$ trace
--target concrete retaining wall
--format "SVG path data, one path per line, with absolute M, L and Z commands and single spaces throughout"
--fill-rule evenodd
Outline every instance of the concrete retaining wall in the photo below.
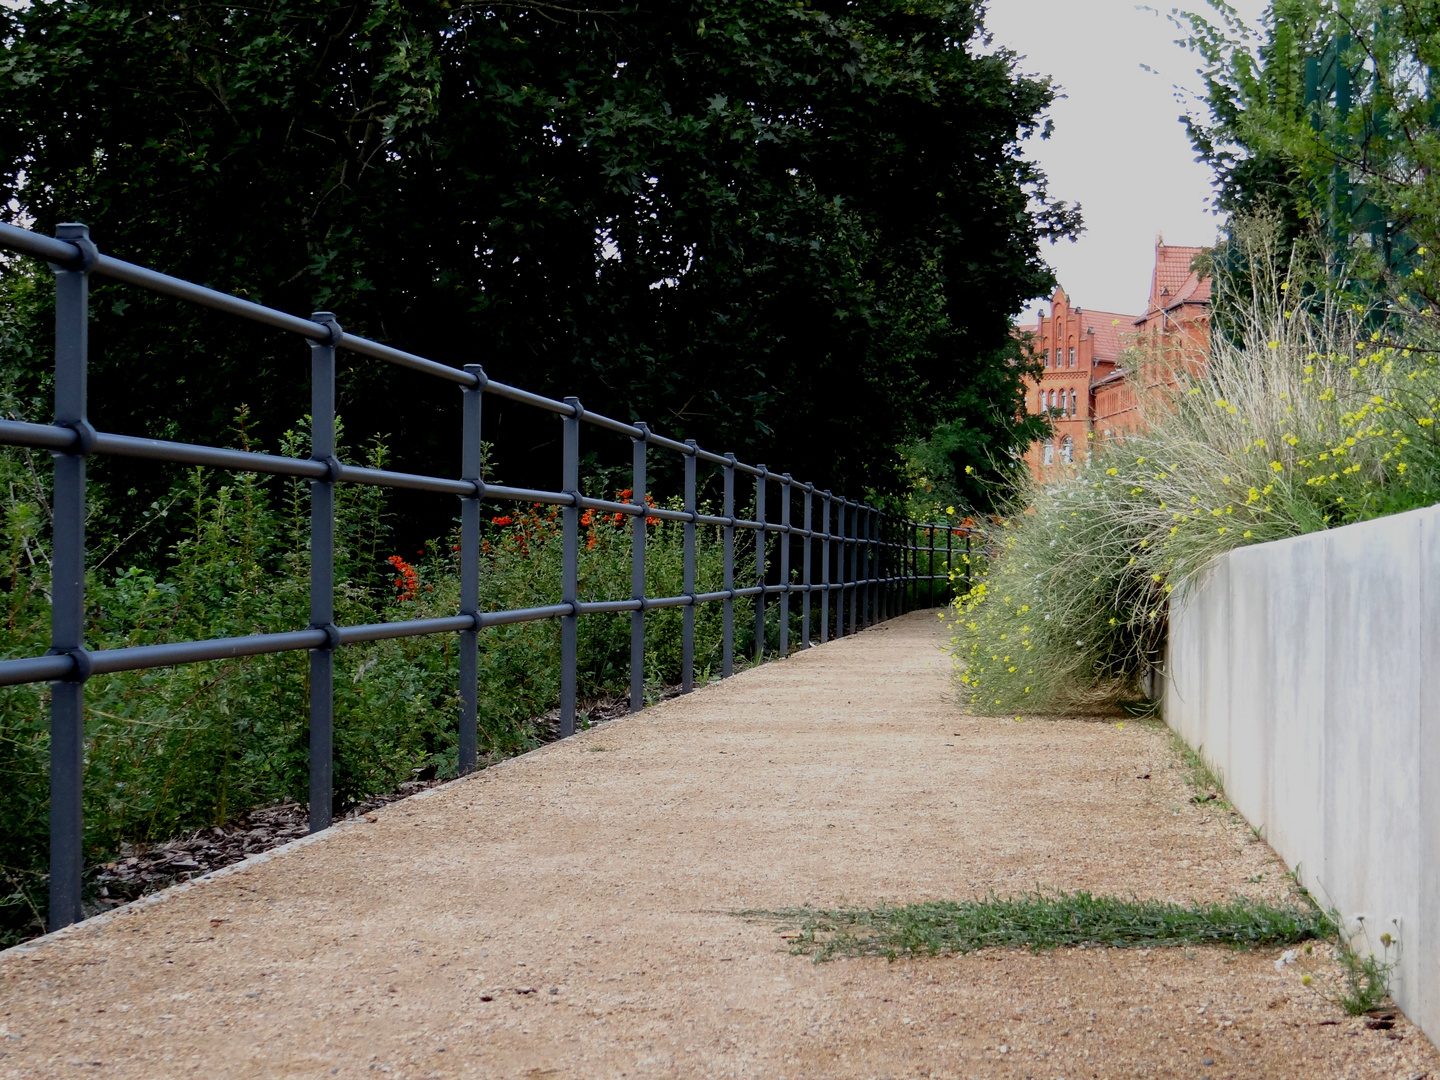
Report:
M 1221 558 L 1205 581 L 1174 605 L 1166 659 L 1165 719 L 1217 772 L 1232 803 L 1265 837 L 1322 904 L 1340 912 L 1358 950 L 1382 955 L 1381 935 L 1389 931 L 1400 943 L 1391 990 L 1406 1014 L 1440 1044 L 1440 506 L 1235 551 Z

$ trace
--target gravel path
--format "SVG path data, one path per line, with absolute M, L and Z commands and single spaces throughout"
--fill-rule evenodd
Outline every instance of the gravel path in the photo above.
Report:
M 1161 728 L 1139 723 L 974 719 L 955 706 L 935 613 L 917 613 L 601 727 L 284 849 L 0 956 L 0 1076 L 33 1077 L 730 1077 L 1333 1077 L 1440 1078 L 1440 1055 L 1403 1019 L 1390 1031 L 1370 1031 L 1321 998 L 1292 965 L 1276 971 L 1276 954 L 1205 949 L 1004 951 L 891 963 L 870 957 L 819 964 L 790 954 L 778 927 L 729 915 L 736 909 L 962 897 L 1045 886 L 1178 899 L 1285 894 L 1284 865 L 1240 823 L 1192 803 Z

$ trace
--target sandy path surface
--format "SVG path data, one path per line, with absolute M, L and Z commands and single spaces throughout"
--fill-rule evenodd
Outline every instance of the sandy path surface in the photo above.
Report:
M 0 1076 L 31 1077 L 851 1077 L 1440 1077 L 1440 1057 L 1412 1026 L 1371 1032 L 1302 985 L 1295 966 L 1277 973 L 1274 952 L 1071 950 L 1039 955 L 1012 950 L 897 962 L 869 958 L 817 963 L 790 954 L 777 926 L 735 918 L 735 909 L 964 897 L 1044 886 L 1181 899 L 1284 894 L 1284 867 L 1243 825 L 1192 804 L 1162 731 L 1153 725 L 972 718 L 956 706 L 936 615 L 921 612 L 715 685 L 405 802 L 255 863 L 78 927 L 0 960 Z

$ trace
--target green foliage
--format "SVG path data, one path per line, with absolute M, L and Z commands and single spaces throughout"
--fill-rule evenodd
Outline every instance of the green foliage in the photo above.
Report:
M 1016 402 L 1012 380 L 1016 372 L 1038 378 L 1042 367 L 1021 340 L 1012 339 L 1000 350 L 1005 363 L 986 362 L 972 365 L 965 389 L 954 402 L 950 417 L 936 424 L 924 438 L 909 443 L 903 450 L 911 492 L 910 516 L 933 519 L 939 510 L 954 505 L 985 513 L 996 509 L 1004 502 L 1002 493 L 1010 491 L 1027 469 L 1017 451 L 1050 434 L 1049 417 L 1030 413 Z
M 1170 595 L 1198 580 L 1213 559 L 1234 547 L 1292 536 L 1440 501 L 1440 442 L 1435 435 L 1440 382 L 1434 336 L 1417 324 L 1404 342 L 1387 342 L 1372 326 L 1371 310 L 1315 287 L 1301 264 L 1281 260 L 1279 231 L 1272 219 L 1238 225 L 1247 295 L 1228 299 L 1236 331 L 1214 337 L 1207 366 L 1187 357 L 1132 355 L 1148 391 L 1140 404 L 1146 429 L 1095 451 L 1089 462 L 1054 483 L 1022 489 L 999 531 L 999 560 L 952 612 L 957 662 L 976 708 L 993 712 L 1064 710 L 1083 703 L 1131 697 L 1136 681 L 1161 657 Z M 1225 295 L 1234 284 L 1220 278 L 1216 287 Z
M 160 841 L 202 826 L 222 824 L 259 805 L 305 800 L 308 786 L 307 663 L 304 653 L 287 653 L 93 677 L 86 687 L 85 851 L 90 864 L 113 857 L 124 845 Z M 102 649 L 296 629 L 308 623 L 308 484 L 238 475 L 223 484 L 207 471 L 193 470 L 174 514 L 185 522 L 163 569 L 93 567 L 87 579 L 87 645 Z M 371 794 L 392 790 L 418 767 L 435 766 L 442 777 L 456 772 L 457 659 L 454 635 L 347 645 L 335 654 L 335 810 L 340 811 Z M 459 604 L 455 539 L 434 542 L 405 558 L 393 551 L 384 489 L 342 484 L 337 490 L 336 621 L 343 625 L 452 615 Z M 7 792 L 0 827 L 0 940 L 12 941 L 42 925 L 47 825 L 48 685 L 26 685 L 0 691 L 0 782 Z M 480 749 L 492 761 L 536 746 L 545 733 L 532 722 L 558 701 L 558 625 L 549 621 L 491 628 L 480 635 Z M 5 532 L 0 658 L 43 653 L 49 631 L 47 483 L 20 449 L 0 450 Z M 481 596 L 488 610 L 552 604 L 560 594 L 560 532 L 554 513 L 531 506 L 490 522 L 482 556 Z M 579 620 L 580 692 L 584 700 L 623 692 L 628 683 L 628 617 L 589 616 Z M 629 526 L 588 514 L 580 563 L 580 599 L 612 599 L 629 595 Z M 656 520 L 647 531 L 647 573 L 652 595 L 682 593 L 681 526 Z M 679 609 L 647 615 L 647 675 L 659 686 L 679 681 Z M 697 672 L 719 667 L 719 604 L 696 611 Z M 701 591 L 720 589 L 721 551 L 714 529 L 700 529 L 696 573 Z M 737 647 L 743 651 L 752 608 L 736 602 Z M 304 426 L 282 435 L 285 453 L 304 452 Z M 385 466 L 388 449 L 377 442 L 362 456 L 371 467 Z M 241 412 L 237 442 L 253 449 Z
M 334 309 L 347 328 L 436 358 L 473 359 L 479 341 L 491 375 L 541 391 L 578 394 L 589 407 L 621 417 L 666 418 L 671 432 L 786 468 L 833 490 L 894 489 L 900 480 L 896 446 L 962 416 L 981 435 L 976 467 L 1008 450 L 1020 379 L 1006 354 L 1011 312 L 1052 284 L 1039 243 L 1078 230 L 1078 214 L 1047 196 L 1044 175 L 1020 156 L 1020 139 L 1043 126 L 1053 90 L 1045 79 L 1019 75 L 1015 54 L 987 46 L 978 0 L 626 2 L 602 11 L 556 6 L 285 0 L 256 8 L 205 2 L 140 10 L 121 0 L 41 0 L 0 10 L 0 203 L 46 232 L 59 220 L 89 221 L 101 249 L 295 312 Z M 234 401 L 251 402 L 259 437 L 273 444 L 297 410 L 297 349 L 265 331 L 98 282 L 91 344 L 95 422 L 104 429 L 199 441 L 225 424 Z M 412 375 L 346 356 L 340 378 L 354 431 L 387 434 L 401 467 L 455 458 L 458 426 L 432 423 L 433 409 L 453 407 L 454 388 L 417 386 Z M 122 490 L 137 487 L 140 507 L 167 492 L 172 477 L 117 465 Z M 517 484 L 533 465 L 515 453 Z
M 1227 810 L 1231 808 L 1224 791 L 1223 784 L 1203 755 L 1203 747 L 1193 749 L 1177 733 L 1169 731 L 1171 750 L 1179 761 L 1186 783 L 1195 791 L 1190 800 L 1195 803 L 1216 803 Z
M 1267 9 L 1260 41 L 1222 0 L 1210 0 L 1211 11 L 1183 13 L 1186 41 L 1203 60 L 1208 117 L 1186 117 L 1195 148 L 1215 170 L 1219 209 L 1251 214 L 1268 205 L 1280 213 L 1286 242 L 1313 235 L 1333 274 L 1370 295 L 1386 295 L 1407 315 L 1433 324 L 1437 293 L 1433 284 L 1440 244 L 1440 120 L 1435 109 L 1435 72 L 1440 64 L 1440 9 L 1422 0 L 1277 0 Z
M 992 947 L 1025 947 L 1035 951 L 1072 947 L 1148 948 L 1187 945 L 1223 945 L 1243 949 L 1285 945 L 1328 936 L 1334 931 L 1330 922 L 1316 907 L 1276 906 L 1240 897 L 1226 904 L 1188 905 L 1057 891 L 963 901 L 938 901 L 869 909 L 746 911 L 740 915 L 775 919 L 800 926 L 791 951 L 814 956 L 817 962 L 838 955 L 914 956 L 969 952 Z
M 1371 954 L 1361 957 L 1349 946 L 1342 942 L 1335 955 L 1342 969 L 1344 980 L 1343 986 L 1337 993 L 1335 1000 L 1350 1016 L 1359 1016 L 1379 1007 L 1389 997 L 1389 977 L 1395 965 Z

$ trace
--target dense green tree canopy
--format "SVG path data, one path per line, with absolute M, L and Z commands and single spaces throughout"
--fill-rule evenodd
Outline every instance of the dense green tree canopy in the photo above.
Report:
M 37 0 L 0 13 L 0 204 L 44 231 L 63 220 L 85 220 L 103 250 L 291 310 L 333 309 L 348 328 L 451 363 L 482 362 L 492 376 L 541 391 L 578 394 L 587 406 L 652 424 L 840 488 L 894 488 L 902 473 L 896 447 L 942 423 L 966 427 L 985 457 L 1024 440 L 1010 315 L 1052 284 L 1038 245 L 1079 228 L 1075 211 L 1048 198 L 1044 176 L 1019 154 L 1018 140 L 1041 124 L 1053 93 L 1046 80 L 1020 76 L 1015 55 L 987 45 L 977 0 L 633 2 L 598 9 L 420 0 L 263 0 L 259 3 Z M 201 312 L 110 286 L 97 292 L 92 361 L 96 421 L 113 429 L 184 438 L 214 437 L 244 400 L 267 441 L 306 410 L 306 349 Z M 350 359 L 340 406 L 353 432 L 388 431 L 403 464 L 435 466 L 455 455 L 454 390 Z M 553 478 L 557 433 L 510 408 L 489 421 L 506 479 Z
M 1211 0 L 1211 10 L 1186 14 L 1187 40 L 1203 59 L 1207 88 L 1203 111 L 1187 120 L 1195 148 L 1215 168 L 1218 207 L 1247 214 L 1263 207 L 1279 214 L 1286 240 L 1311 237 L 1337 280 L 1343 279 L 1373 296 L 1376 288 L 1416 314 L 1440 307 L 1432 282 L 1440 245 L 1440 115 L 1436 106 L 1436 71 L 1440 69 L 1440 5 L 1428 0 L 1277 0 L 1267 9 L 1259 36 L 1250 31 L 1221 0 Z

